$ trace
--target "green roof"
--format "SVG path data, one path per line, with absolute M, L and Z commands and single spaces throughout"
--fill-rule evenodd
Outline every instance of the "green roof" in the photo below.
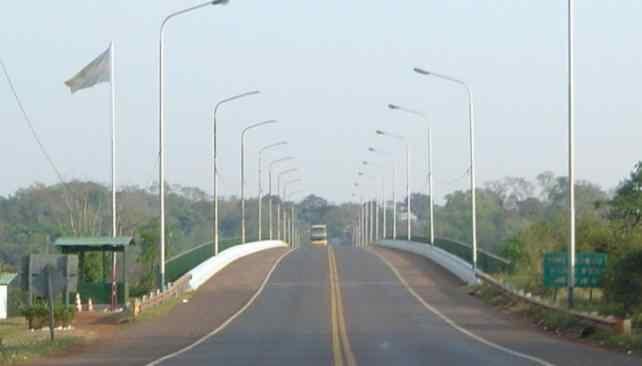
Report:
M 4 285 L 5 286 L 9 285 L 11 282 L 17 275 L 16 273 L 0 273 L 0 286 Z
M 133 244 L 133 237 L 123 236 L 118 237 L 61 237 L 55 241 L 54 246 L 63 247 L 125 247 Z

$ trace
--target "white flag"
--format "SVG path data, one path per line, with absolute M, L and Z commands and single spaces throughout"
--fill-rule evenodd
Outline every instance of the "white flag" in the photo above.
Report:
M 85 67 L 77 74 L 64 83 L 70 88 L 72 94 L 79 90 L 91 87 L 102 82 L 109 82 L 111 79 L 111 44 L 110 47 Z

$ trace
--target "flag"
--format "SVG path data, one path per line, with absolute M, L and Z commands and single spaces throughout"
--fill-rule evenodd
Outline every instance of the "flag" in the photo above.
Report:
M 74 76 L 64 83 L 70 88 L 72 94 L 79 90 L 91 87 L 99 83 L 111 81 L 111 44 L 110 47 L 86 66 Z

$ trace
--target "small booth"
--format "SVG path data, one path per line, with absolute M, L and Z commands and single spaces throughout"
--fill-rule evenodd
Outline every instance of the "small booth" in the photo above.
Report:
M 82 276 L 82 270 L 79 270 L 78 287 L 78 291 L 82 297 L 91 297 L 96 304 L 107 304 L 112 303 L 112 291 L 116 289 L 118 302 L 126 306 L 129 301 L 129 292 L 127 276 L 127 251 L 129 246 L 134 244 L 133 237 L 121 236 L 123 237 L 61 237 L 54 242 L 54 246 L 60 250 L 64 255 L 78 255 L 79 265 L 80 269 L 84 268 L 84 259 L 86 253 L 91 252 L 98 252 L 102 253 L 103 266 L 103 281 L 100 283 L 92 283 L 85 281 Z M 120 253 L 120 257 L 115 260 L 120 263 L 121 274 L 120 279 L 120 283 L 117 283 L 118 274 L 113 271 L 117 266 L 112 266 L 112 272 L 110 277 L 106 271 L 109 255 Z M 117 280 L 112 285 L 112 279 Z
M 16 276 L 16 273 L 0 273 L 0 319 L 7 319 L 8 295 L 8 288 L 9 284 L 13 281 Z

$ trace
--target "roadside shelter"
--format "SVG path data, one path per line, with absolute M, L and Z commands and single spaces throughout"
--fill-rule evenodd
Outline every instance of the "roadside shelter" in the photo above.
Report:
M 79 270 L 79 277 L 78 292 L 84 297 L 91 297 L 97 303 L 107 303 L 111 297 L 111 282 L 108 278 L 106 269 L 109 255 L 110 253 L 121 254 L 119 259 L 121 271 L 121 282 L 117 288 L 123 305 L 127 306 L 129 299 L 129 292 L 127 276 L 127 248 L 135 243 L 133 237 L 123 236 L 117 237 L 61 237 L 54 242 L 54 246 L 58 248 L 65 255 L 79 255 L 79 267 L 82 269 L 84 265 L 85 254 L 89 252 L 98 252 L 102 253 L 103 266 L 103 283 L 89 283 L 82 278 L 82 270 Z M 117 279 L 117 273 L 112 272 L 112 278 Z
M 0 273 L 0 319 L 7 319 L 8 297 L 8 288 L 9 284 L 13 281 L 16 276 L 16 273 Z

